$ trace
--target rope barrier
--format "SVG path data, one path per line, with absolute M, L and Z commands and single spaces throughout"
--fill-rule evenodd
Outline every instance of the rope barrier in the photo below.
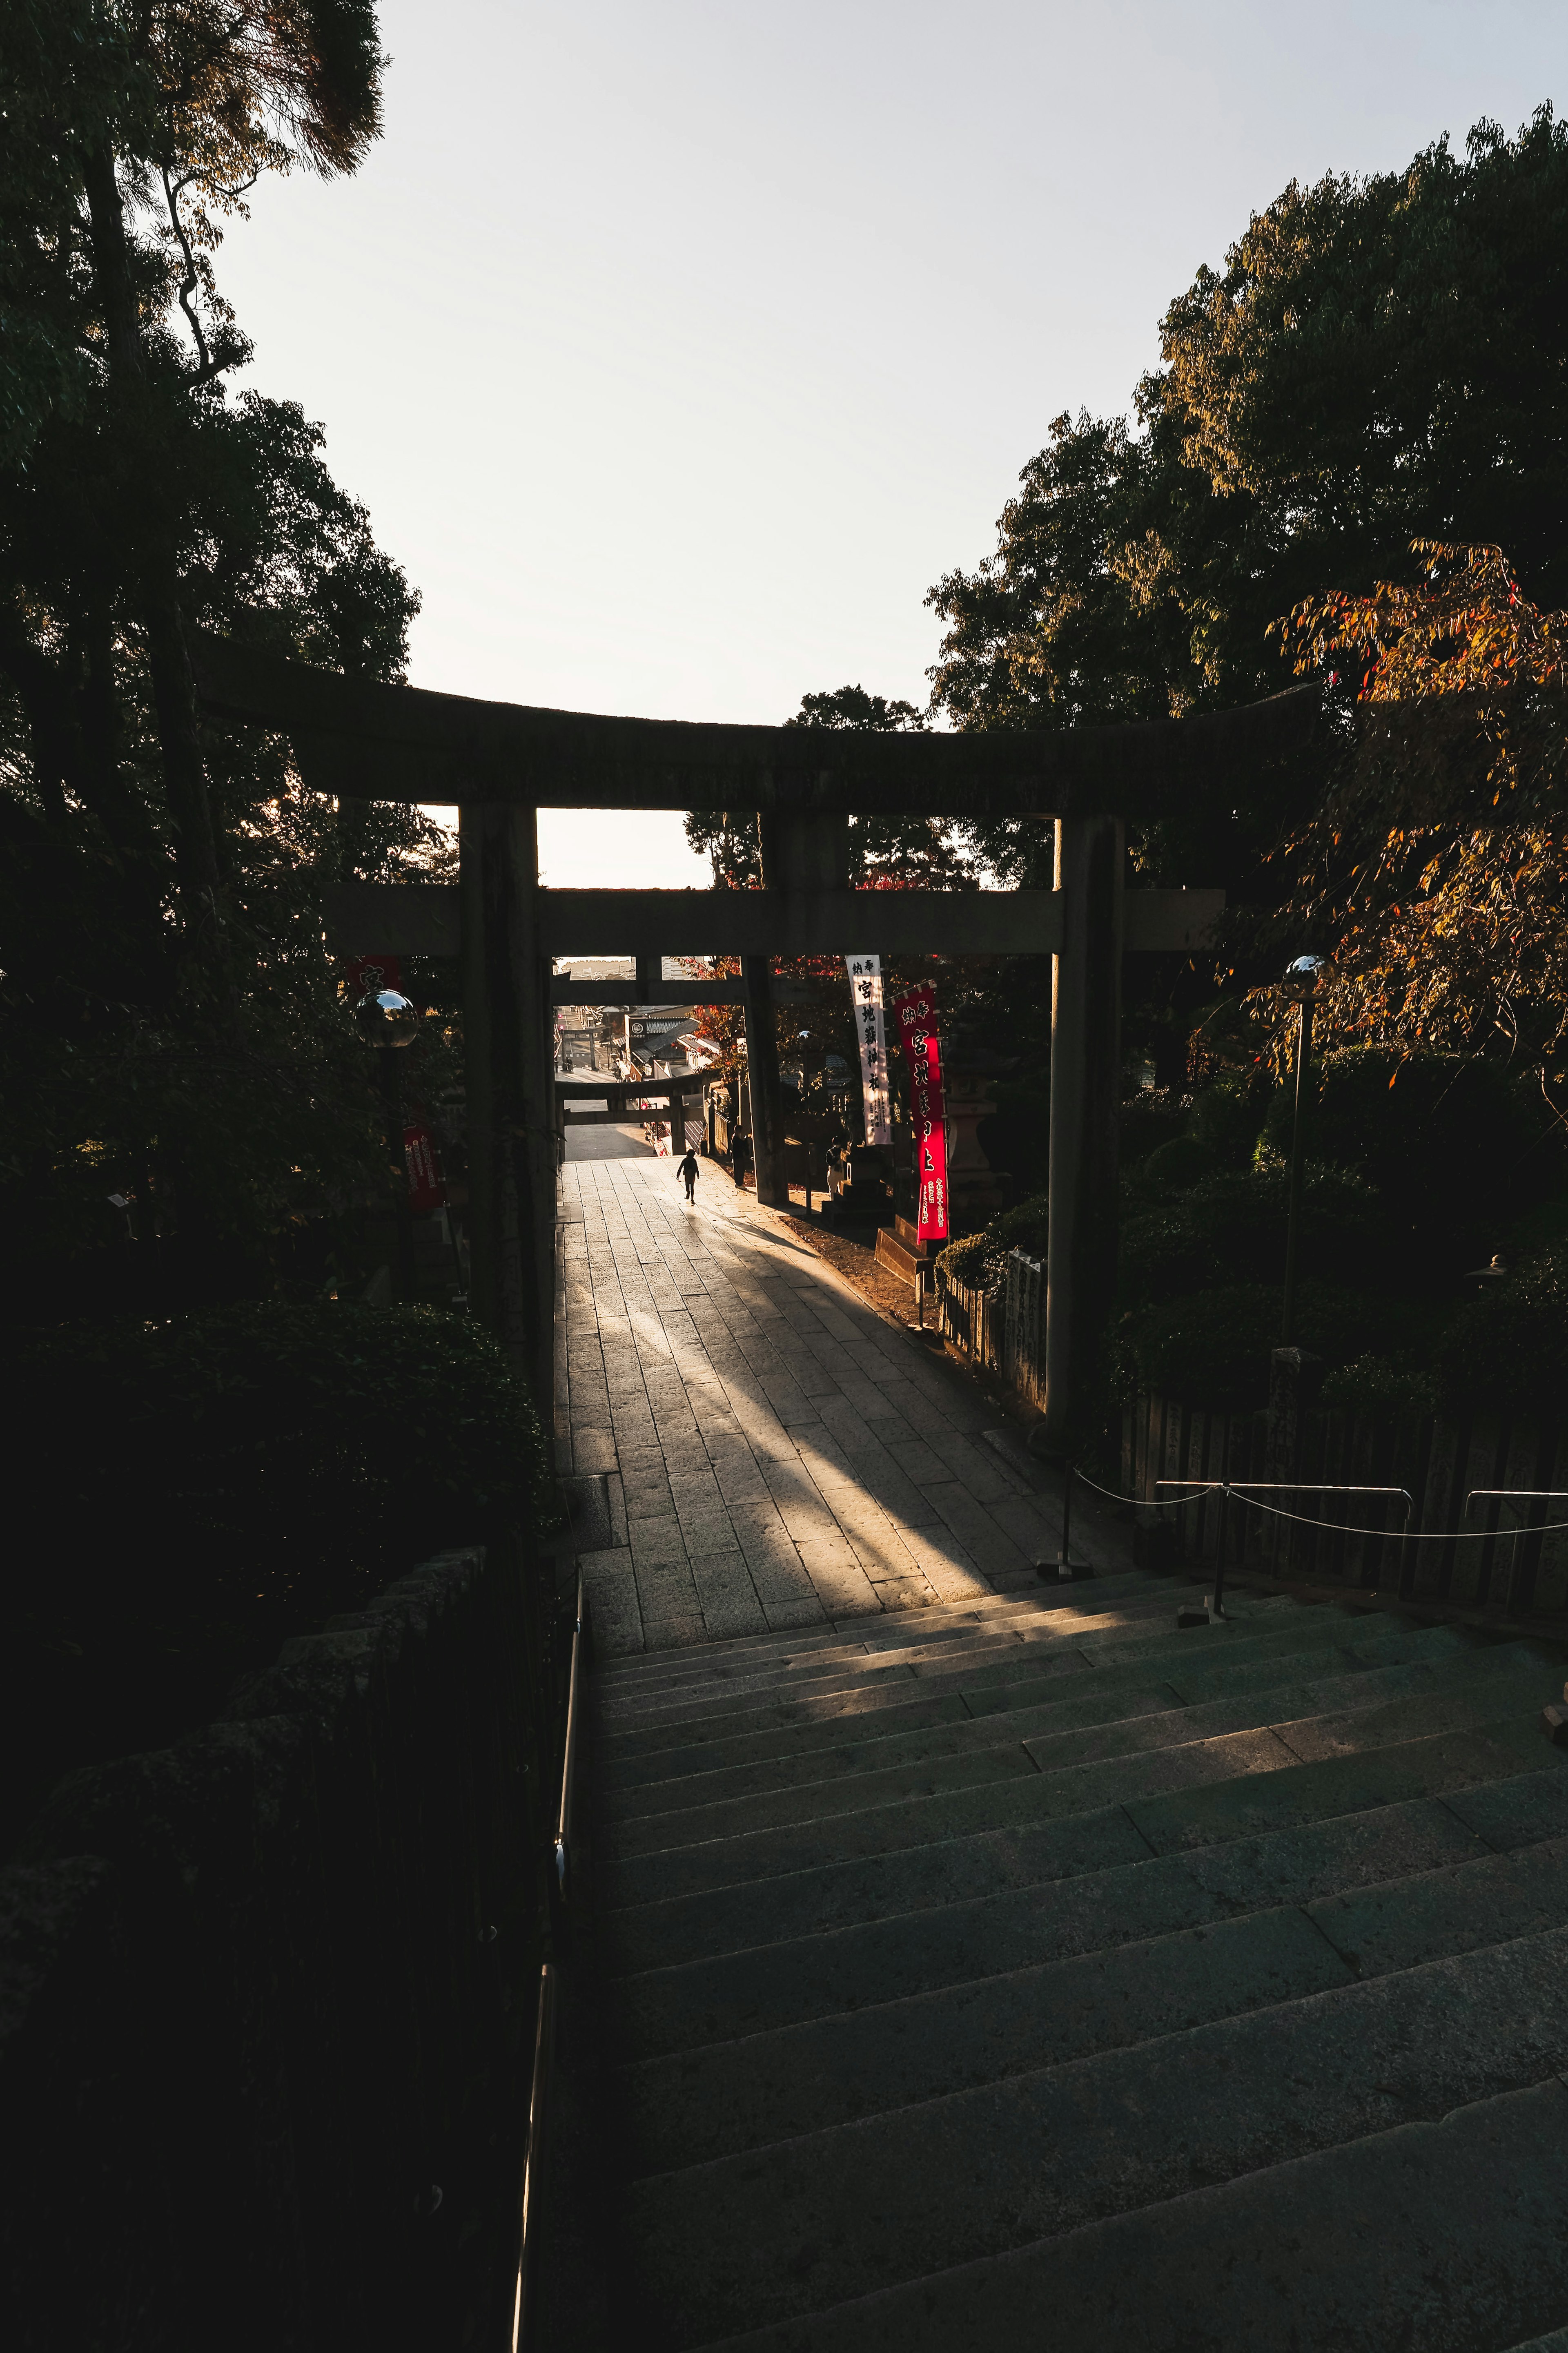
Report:
M 1134 1508 L 1155 1511 L 1176 1511 L 1222 1491 L 1269 1515 L 1329 1533 L 1345 1533 L 1393 1541 L 1416 1542 L 1483 1541 L 1507 1535 L 1513 1538 L 1568 1531 L 1568 1521 L 1515 1529 L 1468 1529 L 1458 1531 L 1396 1530 L 1378 1529 L 1329 1522 L 1265 1504 L 1241 1485 L 1223 1481 L 1193 1483 L 1195 1493 L 1166 1501 L 1128 1496 L 1104 1487 L 1075 1466 L 1073 1477 L 1106 1498 Z
M 1191 1503 L 1202 1501 L 1202 1493 L 1168 1500 L 1153 1500 L 1122 1495 L 1119 1492 L 1106 1489 L 1075 1464 L 1072 1476 L 1107 1498 L 1137 1509 L 1158 1511 L 1179 1511 Z

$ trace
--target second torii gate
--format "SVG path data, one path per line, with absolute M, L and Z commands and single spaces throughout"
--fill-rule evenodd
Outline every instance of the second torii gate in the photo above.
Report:
M 1110 1313 L 1115 1279 L 1121 953 L 1202 946 L 1224 902 L 1222 892 L 1124 890 L 1124 819 L 1167 808 L 1184 783 L 1299 743 L 1316 719 L 1316 690 L 1300 688 L 1233 712 L 1056 733 L 878 734 L 626 719 L 498 703 L 351 680 L 207 636 L 194 648 L 199 693 L 210 716 L 286 733 L 306 785 L 335 796 L 459 807 L 460 885 L 342 885 L 328 913 L 343 945 L 462 959 L 474 1305 L 523 1369 L 548 1427 L 552 1391 L 555 1120 L 552 1003 L 658 999 L 663 956 L 739 955 L 741 982 L 703 981 L 704 998 L 742 998 L 746 1006 L 759 1199 L 784 1208 L 772 960 L 874 945 L 885 954 L 1048 954 L 1054 956 L 1045 1413 L 1053 1438 L 1068 1437 L 1077 1389 Z M 538 807 L 757 810 L 763 867 L 761 891 L 554 891 L 539 887 L 535 813 Z M 1051 892 L 861 893 L 848 888 L 850 814 L 1035 817 L 1056 824 L 1055 881 Z M 563 955 L 634 956 L 637 983 L 552 983 L 552 959 Z

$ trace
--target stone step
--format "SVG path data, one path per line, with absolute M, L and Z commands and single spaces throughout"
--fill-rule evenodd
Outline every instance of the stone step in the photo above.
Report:
M 1280 1766 L 1266 1741 L 1258 1745 L 1278 1769 L 1204 1786 L 1202 1781 L 1101 1806 L 1076 1820 L 1009 1819 L 978 1868 L 1005 1873 L 1011 1857 L 1026 1857 L 1028 1879 L 1064 1875 L 1190 1846 L 1202 1846 L 1541 1769 L 1543 1744 L 1534 1713 L 1472 1731 L 1452 1731 L 1378 1749 L 1370 1755 Z M 680 1849 L 596 1862 L 600 1897 L 606 1910 L 716 1891 L 797 1873 L 817 1874 L 836 1864 L 846 1867 L 844 1884 L 879 1888 L 888 1874 L 867 1866 L 926 1848 L 932 1880 L 959 1866 L 952 1849 L 992 1827 L 973 1818 L 977 1799 L 964 1795 L 831 1820 L 745 1833 Z M 1232 1738 L 1230 1757 L 1210 1760 L 1214 1770 L 1232 1777 L 1244 1750 Z M 1044 1776 L 982 1799 L 1050 1787 Z M 1568 1771 L 1568 1751 L 1553 1751 L 1548 1772 Z M 1216 1744 L 1198 1744 L 1199 1767 Z M 1055 1858 L 1050 1870 L 1037 1867 L 1042 1852 Z
M 1545 2335 L 1537 2337 L 1510 2349 L 1510 2353 L 1568 2353 L 1568 2326 Z
M 983 1626 L 967 1638 L 925 1642 L 906 1637 L 902 1644 L 858 1653 L 836 1651 L 829 1659 L 764 1670 L 754 1666 L 677 1678 L 668 1683 L 623 1694 L 596 1694 L 599 1716 L 610 1732 L 700 1713 L 840 1689 L 858 1676 L 869 1683 L 897 1672 L 930 1677 L 984 1665 L 1004 1665 L 1027 1652 L 1096 1638 L 1130 1641 L 1174 1633 L 1175 1603 L 1170 1589 L 1151 1592 L 1144 1588 L 1119 1602 L 1104 1597 L 1094 1609 L 1059 1609 L 996 1628 Z M 1299 1605 L 1268 1596 L 1255 1602 L 1238 1602 L 1233 1617 L 1237 1630 L 1286 1619 Z
M 628 2055 L 651 2056 L 848 2012 L 985 1978 L 1225 1922 L 1247 1914 L 1412 1875 L 1493 1852 L 1487 1841 L 1442 1801 L 1426 1798 L 1187 1852 L 1135 1860 L 934 1902 L 930 1883 L 889 1887 L 882 1908 L 838 1922 L 828 1902 L 809 1903 L 810 1888 L 787 1880 L 727 1893 L 713 1947 L 701 1948 L 692 1906 L 655 1906 L 617 1915 L 615 1957 L 630 1969 L 614 1983 L 613 2002 Z M 1568 1810 L 1554 1790 L 1537 1799 L 1540 1839 L 1568 1836 Z M 898 1908 L 905 1893 L 929 1899 L 922 1909 Z M 750 1894 L 749 1912 L 734 1899 Z
M 706 2347 L 712 2353 L 983 2353 L 1049 2345 L 1064 2353 L 1496 2353 L 1568 2306 L 1568 2089 L 1553 2079 L 1463 2106 L 1436 2122 L 1416 2121 L 957 2268 L 925 2272 L 897 2287 L 716 2341 L 710 2333 L 671 2325 L 666 2348 Z
M 1506 1665 L 1552 1665 L 1546 1654 L 1521 1642 L 1471 1657 L 1369 1666 L 1319 1659 L 1324 1672 L 1291 1680 L 1281 1664 L 1273 1681 L 1189 1704 L 1159 1684 L 1105 1689 L 1099 1676 L 1029 1710 L 930 1725 L 891 1736 L 882 1734 L 827 1749 L 818 1744 L 779 1757 L 608 1784 L 600 1799 L 600 1820 L 609 1822 L 754 1797 L 765 1800 L 820 1786 L 837 1792 L 828 1811 L 843 1810 L 858 1788 L 873 1803 L 876 1780 L 889 1774 L 910 1776 L 910 1794 L 930 1794 L 924 1772 L 942 1772 L 941 1787 L 967 1786 L 949 1767 L 1001 1746 L 1021 1744 L 1037 1770 L 1100 1757 L 1328 1710 L 1370 1704 L 1373 1694 L 1390 1698 L 1483 1679 Z M 794 1817 L 758 1810 L 752 1823 Z
M 606 1679 L 617 1683 L 637 1682 L 647 1676 L 679 1672 L 684 1666 L 711 1660 L 768 1659 L 793 1650 L 805 1653 L 843 1643 L 860 1645 L 882 1636 L 896 1640 L 899 1629 L 882 1619 L 867 1620 L 859 1615 L 841 1620 L 736 1638 L 654 1656 L 636 1654 L 605 1662 Z M 922 1628 L 960 1630 L 986 1622 L 1000 1622 L 1051 1604 L 1055 1591 L 1042 1584 L 1031 1591 L 1005 1594 L 980 1594 L 950 1602 L 936 1602 L 916 1613 L 897 1613 L 900 1621 L 917 1613 Z M 1121 1577 L 1148 1579 L 1150 1571 L 1119 1572 Z
M 620 2071 L 632 2173 L 662 2173 L 1136 2043 L 1488 1946 L 1568 1926 L 1568 1838 L 1505 1856 L 1486 1855 L 1391 1883 L 1215 1920 L 1149 1940 L 1032 1966 L 768 2031 L 741 2027 L 737 2038 L 645 2059 Z
M 1092 1703 L 1096 1694 L 1147 1698 L 1163 1706 L 1184 1706 L 1283 1680 L 1291 1671 L 1286 1655 L 1270 1650 L 1248 1662 L 1238 1657 L 1226 1667 L 1206 1660 L 1199 1649 L 1155 1663 L 1097 1670 L 1092 1678 L 1016 1686 L 1018 1705 L 1010 1711 L 985 1706 L 973 1717 L 962 1691 L 919 1696 L 874 1711 L 868 1718 L 823 1718 L 643 1750 L 617 1746 L 614 1755 L 597 1757 L 596 1785 L 607 1794 L 713 1771 L 778 1762 L 782 1779 L 811 1778 L 810 1758 L 824 1756 L 823 1774 L 848 1769 L 852 1760 L 877 1749 L 890 1762 L 903 1754 L 900 1742 L 935 1738 L 939 1754 L 950 1731 L 957 1747 L 1047 1728 L 1047 1712 Z M 1397 1623 L 1380 1630 L 1372 1624 L 1365 1634 L 1341 1643 L 1310 1645 L 1300 1656 L 1323 1674 L 1423 1659 L 1436 1662 L 1473 1656 L 1472 1649 L 1446 1627 L 1408 1630 Z
M 691 2344 L 807 2313 L 1255 2172 L 1553 2079 L 1568 2062 L 1568 1929 L 1555 1929 L 1033 2073 L 634 2183 L 627 2204 L 643 2292 Z
M 1129 1569 L 1115 1577 L 1063 1588 L 1040 1586 L 1029 1593 L 981 1597 L 972 1602 L 902 1611 L 871 1620 L 858 1616 L 837 1628 L 824 1626 L 744 1637 L 653 1654 L 635 1653 L 604 1662 L 597 1671 L 606 1691 L 619 1697 L 704 1680 L 768 1673 L 777 1668 L 808 1667 L 819 1661 L 827 1667 L 846 1652 L 872 1656 L 920 1643 L 953 1642 L 1053 1617 L 1062 1609 L 1127 1593 L 1162 1589 L 1174 1598 L 1175 1583 Z
M 904 1831 L 930 1839 L 1086 1811 L 1171 1789 L 1259 1774 L 1455 1728 L 1467 1728 L 1539 1707 L 1553 1690 L 1533 1655 L 1486 1673 L 1476 1668 L 1454 1688 L 1426 1691 L 1325 1716 L 1309 1709 L 1279 1724 L 1256 1721 L 1260 1710 L 1245 1700 L 1211 1704 L 1255 1720 L 1242 1726 L 1067 1764 L 1055 1745 L 1044 1767 L 1036 1767 L 1028 1743 L 1009 1744 L 921 1764 L 640 1816 L 599 1818 L 595 1851 L 608 1859 L 662 1852 L 795 1826 L 832 1840 L 843 1825 L 852 1836 L 876 1839 L 881 1817 L 898 1814 Z M 1136 1743 L 1139 1720 L 1133 1719 L 1126 1737 Z
M 1074 1631 L 1054 1641 L 1016 1641 L 986 1652 L 969 1651 L 960 1661 L 895 1665 L 864 1676 L 847 1669 L 827 1688 L 782 1695 L 763 1690 L 687 1700 L 616 1719 L 599 1730 L 595 1750 L 608 1758 L 694 1738 L 729 1735 L 872 1711 L 916 1696 L 962 1689 L 971 1714 L 1006 1709 L 1010 1687 L 1037 1677 L 1180 1660 L 1190 1667 L 1215 1667 L 1249 1657 L 1306 1650 L 1313 1645 L 1360 1639 L 1369 1624 L 1408 1630 L 1412 1620 L 1291 1607 L 1226 1629 L 1179 1633 L 1162 1615 L 1141 1635 L 1123 1627 Z M 1456 1629 L 1440 1629 L 1457 1648 L 1475 1647 L 1475 1639 Z

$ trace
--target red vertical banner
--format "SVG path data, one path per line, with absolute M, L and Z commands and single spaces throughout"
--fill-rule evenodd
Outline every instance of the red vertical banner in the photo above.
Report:
M 948 1239 L 949 1219 L 944 1096 L 932 989 L 922 985 L 892 998 L 909 1072 L 918 1181 L 918 1238 L 921 1240 Z
M 404 1127 L 404 1145 L 411 1206 L 416 1212 L 426 1213 L 445 1205 L 446 1192 L 436 1154 L 433 1137 L 421 1120 Z
M 349 961 L 344 975 L 345 994 L 351 1004 L 357 1003 L 374 992 L 384 990 L 402 991 L 400 959 L 395 954 L 359 955 Z

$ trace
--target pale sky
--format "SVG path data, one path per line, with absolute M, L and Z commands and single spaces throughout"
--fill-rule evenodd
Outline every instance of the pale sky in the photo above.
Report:
M 985 554 L 1018 472 L 1062 409 L 1122 410 L 1157 350 L 1161 311 L 1291 178 L 1390 168 L 1486 114 L 1513 132 L 1543 99 L 1568 104 L 1568 17 L 1560 0 L 1322 0 L 1310 11 L 1267 0 L 786 0 L 382 1 L 387 131 L 355 179 L 262 185 L 219 256 L 219 278 L 257 351 L 247 380 L 326 424 L 328 459 L 425 596 L 412 642 L 416 685 L 603 712 L 779 723 L 807 691 L 853 682 L 923 704 L 940 631 L 922 597 L 942 573 Z M 674 817 L 542 813 L 542 867 L 556 885 L 706 884 Z

